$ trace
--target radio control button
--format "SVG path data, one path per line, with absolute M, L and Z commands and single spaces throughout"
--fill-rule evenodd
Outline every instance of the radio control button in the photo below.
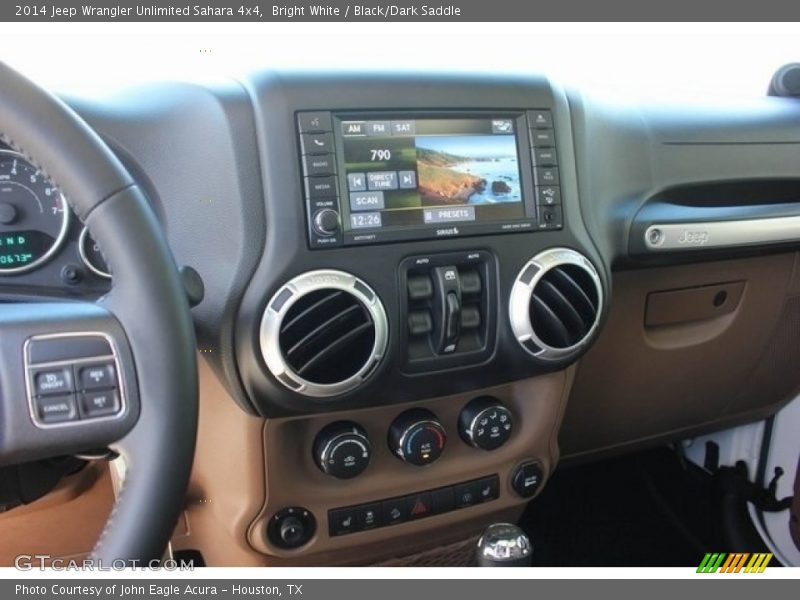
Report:
M 531 129 L 551 129 L 553 126 L 553 118 L 550 110 L 529 110 L 528 115 L 529 125 Z
M 538 186 L 559 185 L 559 171 L 557 167 L 535 167 L 535 173 L 536 185 Z
M 365 173 L 361 172 L 361 173 L 347 173 L 348 187 L 349 191 L 366 191 L 366 177 Z
M 323 209 L 314 214 L 313 221 L 314 230 L 319 234 L 325 236 L 329 236 L 334 234 L 339 230 L 340 224 L 338 212 L 332 209 Z
M 417 186 L 416 175 L 415 171 L 407 170 L 409 171 L 399 171 L 398 175 L 399 177 L 399 185 L 400 189 L 415 189 Z
M 563 225 L 561 206 L 557 205 L 551 206 L 539 206 L 539 229 L 560 229 Z
M 336 178 L 333 176 L 327 176 L 323 177 L 305 177 L 306 193 L 307 198 L 311 199 L 323 197 L 331 197 L 337 195 L 337 187 Z
M 532 161 L 535 166 L 558 166 L 555 148 L 534 148 L 532 154 Z
M 297 115 L 298 128 L 301 133 L 319 133 L 332 131 L 332 126 L 331 113 L 327 112 L 302 112 Z
M 297 114 L 297 127 L 301 133 L 321 133 L 334 130 L 331 126 L 331 113 L 327 112 L 302 112 Z
M 552 130 L 532 130 L 530 133 L 530 141 L 533 148 L 555 147 L 554 135 Z
M 333 154 L 325 154 L 321 155 L 311 155 L 303 157 L 303 169 L 305 177 L 316 177 L 332 175 L 336 172 L 335 162 Z
M 366 122 L 362 121 L 343 121 L 341 124 L 341 132 L 344 137 L 362 137 L 366 135 Z
M 333 138 L 331 133 L 303 133 L 301 136 L 301 143 L 302 153 L 307 155 L 312 154 L 328 154 L 333 152 Z
M 367 173 L 368 190 L 393 190 L 398 189 L 398 180 L 396 171 L 376 171 Z
M 561 195 L 559 186 L 536 186 L 535 191 L 537 205 L 544 206 L 561 205 Z

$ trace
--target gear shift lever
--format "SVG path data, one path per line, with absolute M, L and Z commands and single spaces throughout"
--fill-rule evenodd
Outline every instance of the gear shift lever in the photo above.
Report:
M 498 523 L 488 526 L 477 543 L 477 564 L 481 567 L 522 567 L 531 566 L 532 548 L 529 538 L 520 528 L 515 525 L 507 523 Z

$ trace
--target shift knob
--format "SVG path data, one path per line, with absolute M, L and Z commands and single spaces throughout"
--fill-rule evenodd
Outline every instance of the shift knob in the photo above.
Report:
M 499 523 L 488 526 L 477 543 L 477 562 L 479 567 L 520 567 L 531 566 L 532 554 L 532 548 L 529 538 L 520 528 L 515 525 L 507 523 Z

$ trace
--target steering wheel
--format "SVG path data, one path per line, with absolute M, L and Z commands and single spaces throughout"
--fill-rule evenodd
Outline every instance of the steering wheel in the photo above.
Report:
M 125 462 L 125 475 L 115 505 L 91 556 L 107 565 L 113 561 L 146 562 L 162 557 L 183 504 L 194 453 L 197 425 L 197 368 L 194 329 L 185 292 L 168 245 L 140 187 L 98 135 L 69 106 L 0 62 L 0 139 L 44 172 L 64 194 L 72 209 L 90 229 L 114 275 L 112 291 L 96 302 L 0 303 L 0 465 L 13 464 L 110 446 Z

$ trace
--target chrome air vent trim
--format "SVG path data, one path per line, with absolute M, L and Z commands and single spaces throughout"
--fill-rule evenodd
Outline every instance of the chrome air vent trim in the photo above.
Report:
M 319 398 L 327 398 L 343 394 L 356 389 L 373 371 L 385 354 L 388 342 L 388 321 L 384 307 L 377 295 L 365 282 L 351 274 L 336 270 L 315 270 L 299 275 L 280 288 L 268 302 L 262 317 L 259 338 L 262 357 L 273 376 L 283 385 L 302 395 Z M 314 366 L 326 361 L 333 361 L 342 356 L 350 358 L 348 344 L 360 340 L 364 356 L 344 369 L 346 375 L 340 380 L 331 380 L 331 370 L 321 374 Z M 287 340 L 289 329 L 307 319 L 316 319 L 315 324 L 309 326 L 309 331 L 298 335 L 296 340 Z M 307 352 L 305 359 L 294 356 L 303 351 Z M 372 344 L 364 348 L 364 335 Z M 309 306 L 299 304 L 305 299 Z
M 510 323 L 515 336 L 525 350 L 542 360 L 564 360 L 578 354 L 593 337 L 599 325 L 603 300 L 603 291 L 600 278 L 594 266 L 585 256 L 574 250 L 566 248 L 553 248 L 544 251 L 532 258 L 520 271 L 512 288 L 509 303 Z M 545 322 L 533 322 L 532 313 L 546 314 L 560 330 L 560 335 L 548 334 Z M 577 282 L 569 276 L 568 269 L 578 269 L 584 282 Z M 546 293 L 559 301 L 556 310 L 552 310 L 552 304 L 542 300 Z M 571 289 L 560 288 L 559 279 L 563 280 Z M 565 325 L 564 320 L 572 321 Z

